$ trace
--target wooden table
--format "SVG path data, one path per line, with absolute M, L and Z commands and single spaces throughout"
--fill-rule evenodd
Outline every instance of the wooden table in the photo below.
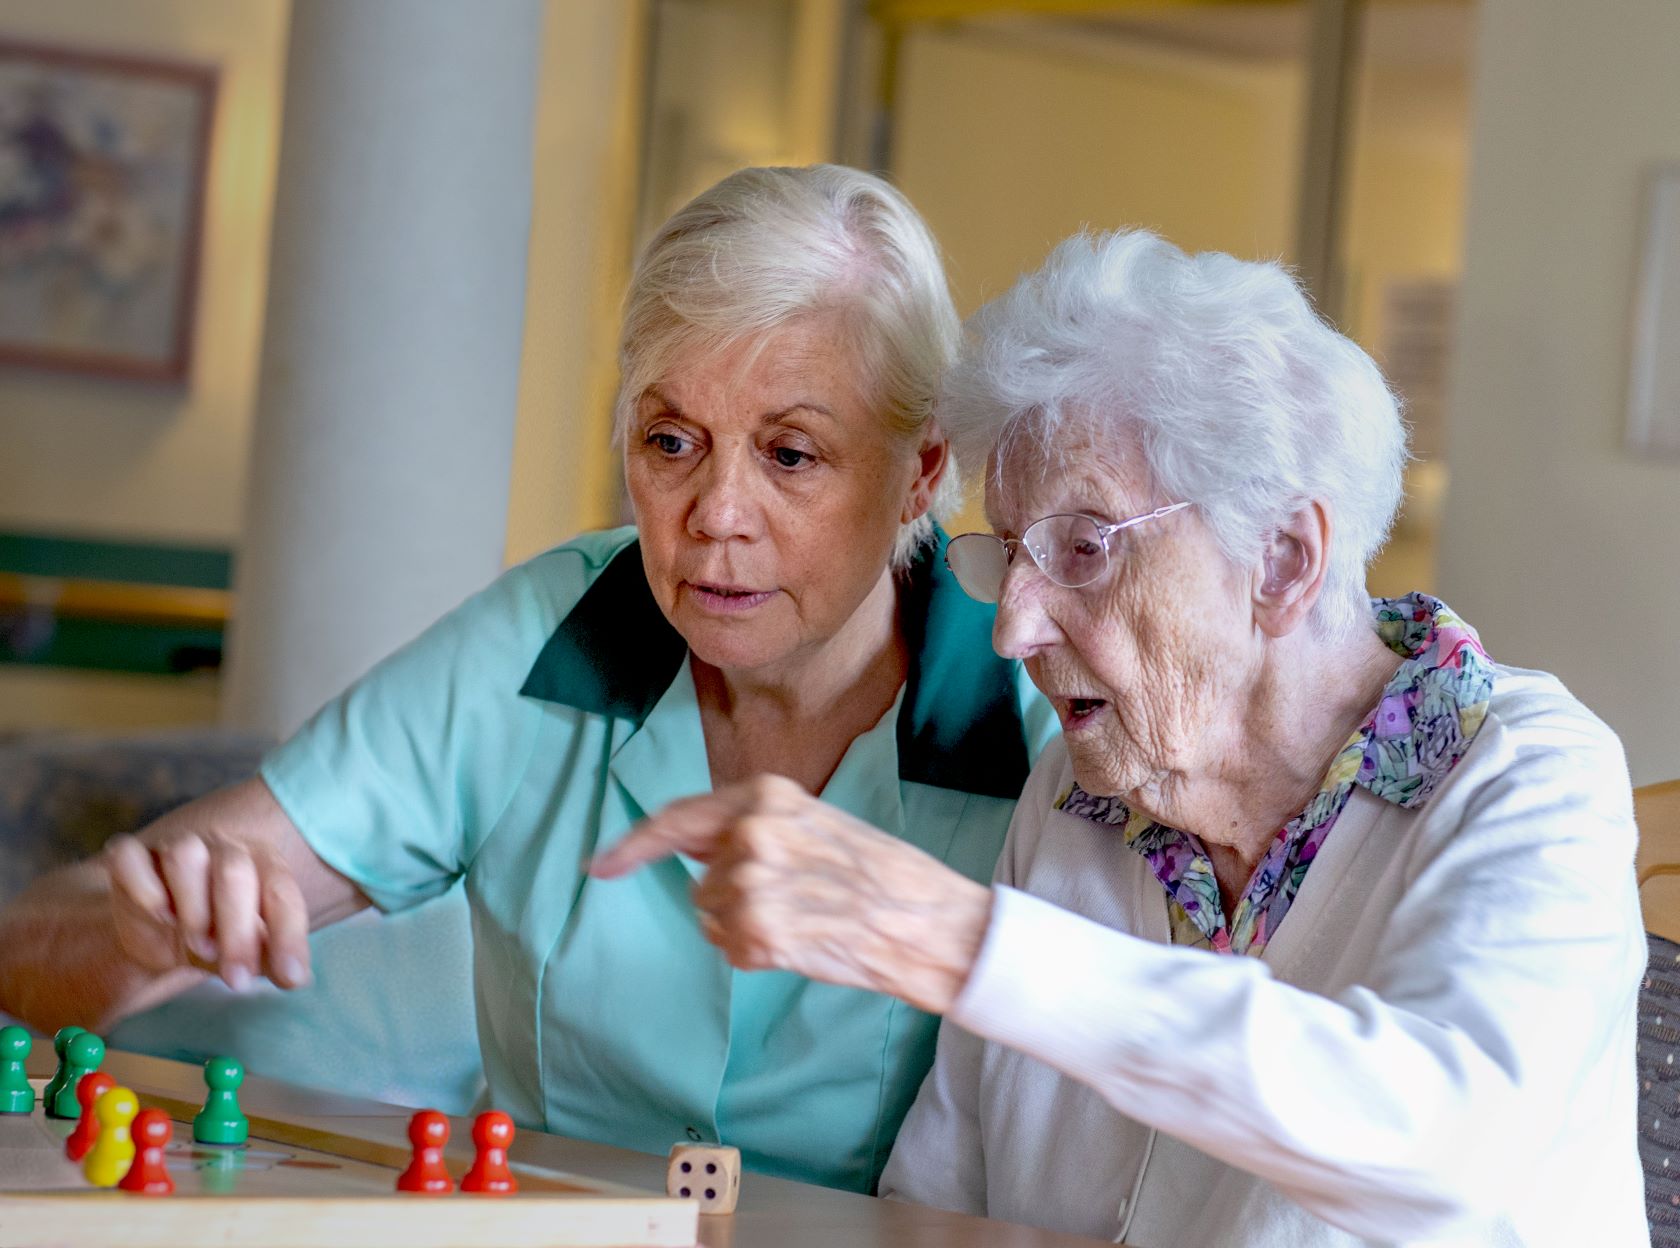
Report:
M 755 1174 L 744 1175 L 738 1208 L 733 1216 L 700 1218 L 700 1243 L 707 1248 L 1006 1248 L 1078 1248 L 1103 1242 L 858 1195 Z M 406 1149 L 406 1129 L 412 1109 L 303 1088 L 253 1075 L 247 1077 L 239 1097 L 248 1115 Z M 519 1132 L 512 1151 L 513 1160 L 656 1192 L 663 1190 L 665 1158 L 526 1130 Z M 112 1051 L 101 1068 L 140 1094 L 199 1102 L 205 1094 L 201 1066 Z M 28 1064 L 32 1076 L 52 1074 L 52 1046 L 37 1044 Z M 470 1120 L 454 1120 L 454 1139 L 470 1136 Z M 120 1227 L 112 1226 L 112 1243 L 121 1243 Z

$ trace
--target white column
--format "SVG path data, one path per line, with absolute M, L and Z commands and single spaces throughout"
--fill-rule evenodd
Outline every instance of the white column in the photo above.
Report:
M 267 318 L 224 711 L 229 723 L 287 734 L 328 698 L 498 572 L 504 547 L 519 371 L 531 197 L 532 136 L 542 0 L 465 4 L 449 0 L 294 0 L 273 233 Z

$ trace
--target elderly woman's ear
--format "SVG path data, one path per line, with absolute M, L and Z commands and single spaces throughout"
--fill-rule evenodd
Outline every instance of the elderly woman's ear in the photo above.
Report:
M 1331 537 L 1331 519 L 1326 504 L 1314 500 L 1302 506 L 1275 530 L 1262 551 L 1253 596 L 1256 623 L 1264 633 L 1273 638 L 1285 637 L 1307 619 L 1325 584 Z
M 950 465 L 950 448 L 948 440 L 942 432 L 933 431 L 918 452 L 917 474 L 911 484 L 900 519 L 900 524 L 910 524 L 928 512 L 935 494 Z

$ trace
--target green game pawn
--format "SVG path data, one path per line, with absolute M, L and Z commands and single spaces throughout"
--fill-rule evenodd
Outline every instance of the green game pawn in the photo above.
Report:
M 32 1048 L 32 1040 L 27 1030 L 21 1026 L 10 1025 L 0 1028 L 0 1114 L 32 1114 L 35 1104 L 35 1095 L 24 1064 Z
M 244 1079 L 244 1068 L 234 1059 L 222 1057 L 209 1059 L 205 1065 L 204 1076 L 209 1092 L 203 1108 L 193 1121 L 194 1141 L 205 1144 L 238 1145 L 247 1142 L 249 1124 L 238 1103 L 237 1091 Z
M 54 1048 L 58 1063 L 57 1070 L 42 1092 L 42 1107 L 49 1107 L 53 1105 L 60 1091 L 64 1088 L 68 1071 L 68 1063 L 67 1050 L 69 1042 L 76 1036 L 84 1033 L 86 1029 L 78 1026 L 66 1026 L 56 1031 L 54 1039 Z
M 70 1038 L 65 1050 L 65 1078 L 62 1086 L 44 1106 L 47 1117 L 75 1120 L 79 1118 L 82 1110 L 76 1095 L 76 1088 L 82 1077 L 95 1071 L 103 1060 L 105 1053 L 104 1041 L 92 1032 L 81 1031 Z

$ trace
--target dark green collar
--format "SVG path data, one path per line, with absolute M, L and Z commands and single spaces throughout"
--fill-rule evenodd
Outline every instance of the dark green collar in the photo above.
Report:
M 1015 664 L 998 657 L 991 648 L 992 608 L 967 598 L 944 565 L 945 536 L 941 533 L 936 547 L 923 547 L 909 571 L 900 602 L 911 662 L 896 729 L 901 780 L 989 796 L 1017 798 L 1030 766 L 1017 693 Z M 641 725 L 676 677 L 687 654 L 686 643 L 661 612 L 647 584 L 637 541 L 615 555 L 545 644 L 520 692 L 528 696 Z

